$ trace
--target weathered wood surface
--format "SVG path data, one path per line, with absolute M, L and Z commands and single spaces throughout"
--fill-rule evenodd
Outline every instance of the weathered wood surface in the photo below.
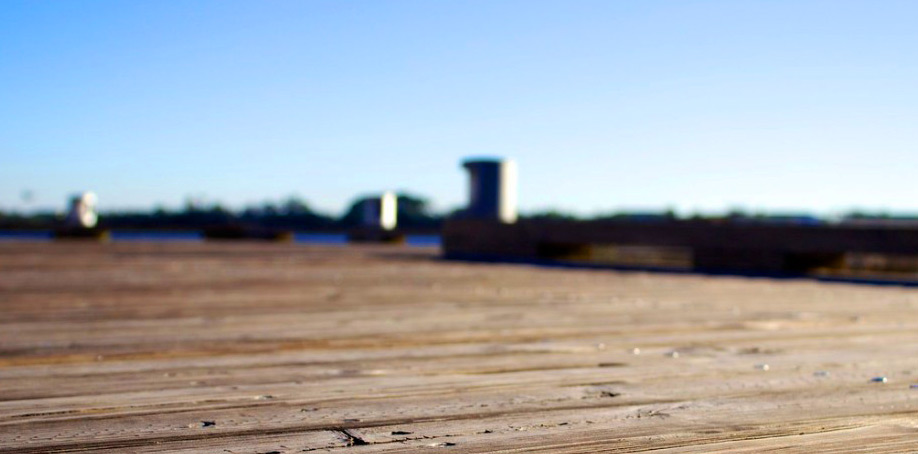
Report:
M 324 247 L 289 244 L 0 244 L 0 453 L 78 452 L 287 453 L 310 451 L 347 452 L 658 452 L 915 452 L 918 440 L 918 369 L 918 290 L 797 281 L 559 269 L 436 261 L 436 250 L 384 246 Z M 870 382 L 875 376 L 887 376 L 888 384 Z

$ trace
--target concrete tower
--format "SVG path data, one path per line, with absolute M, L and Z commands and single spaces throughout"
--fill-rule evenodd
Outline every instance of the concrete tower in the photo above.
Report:
M 515 223 L 517 219 L 517 169 L 515 161 L 507 159 L 502 160 L 494 159 L 476 159 L 463 161 L 463 167 L 468 170 L 470 178 L 470 191 L 469 204 L 465 213 L 466 217 L 477 219 L 487 219 L 509 224 Z

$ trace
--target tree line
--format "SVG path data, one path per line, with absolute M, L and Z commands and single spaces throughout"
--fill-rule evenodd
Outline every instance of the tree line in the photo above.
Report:
M 362 198 L 353 201 L 342 215 L 336 216 L 314 210 L 303 200 L 297 197 L 291 197 L 279 202 L 266 202 L 239 210 L 230 210 L 217 203 L 209 204 L 196 203 L 190 200 L 180 209 L 171 210 L 160 207 L 145 211 L 104 211 L 100 213 L 100 226 L 105 228 L 126 229 L 171 230 L 193 230 L 218 226 L 239 226 L 314 231 L 340 231 L 359 226 L 362 221 Z M 419 231 L 439 229 L 446 215 L 434 212 L 426 198 L 401 192 L 398 196 L 398 224 L 400 228 Z M 0 229 L 52 229 L 62 221 L 62 215 L 58 213 L 44 212 L 29 214 L 0 212 Z

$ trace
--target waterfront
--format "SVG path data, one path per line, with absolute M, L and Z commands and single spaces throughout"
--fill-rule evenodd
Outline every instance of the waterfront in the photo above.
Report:
M 158 242 L 197 242 L 204 241 L 204 235 L 200 232 L 191 230 L 171 231 L 141 230 L 113 230 L 110 237 L 111 241 Z M 343 233 L 309 232 L 295 232 L 293 242 L 305 244 L 336 245 L 344 245 L 348 243 L 347 234 Z M 33 241 L 51 241 L 54 239 L 52 230 L 0 230 L 0 242 Z M 439 235 L 433 234 L 406 234 L 405 243 L 411 246 L 438 246 L 441 240 Z

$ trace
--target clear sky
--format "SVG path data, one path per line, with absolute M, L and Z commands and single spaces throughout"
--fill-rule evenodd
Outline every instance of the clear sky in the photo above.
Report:
M 98 191 L 101 209 L 179 207 L 188 194 L 234 207 L 298 194 L 316 208 L 337 213 L 356 195 L 398 188 L 428 196 L 441 210 L 465 203 L 467 187 L 459 161 L 469 155 L 509 156 L 519 161 L 521 209 L 529 211 L 551 207 L 586 214 L 622 209 L 676 209 L 684 213 L 742 207 L 753 210 L 802 210 L 825 214 L 856 207 L 918 212 L 918 1 L 534 1 L 339 1 L 3 1 L 0 5 L 0 209 L 63 208 L 67 194 L 84 188 Z M 23 202 L 23 190 L 34 191 L 34 201 Z

